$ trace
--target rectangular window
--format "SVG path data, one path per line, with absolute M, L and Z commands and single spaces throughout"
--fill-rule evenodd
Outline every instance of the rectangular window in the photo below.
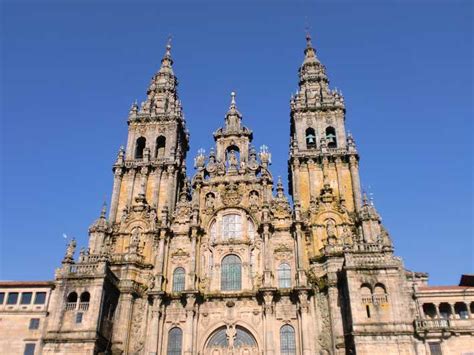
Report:
M 21 294 L 21 297 L 20 304 L 24 305 L 27 304 L 31 304 L 32 298 L 32 292 L 25 292 Z
M 45 304 L 46 298 L 46 292 L 37 292 L 35 296 L 35 299 L 34 304 L 38 305 L 41 304 Z
M 442 355 L 441 346 L 441 344 L 440 343 L 436 343 L 432 342 L 434 343 L 429 343 L 429 346 L 431 355 Z
M 39 329 L 40 319 L 38 318 L 32 318 L 31 320 L 30 318 L 29 328 L 30 330 L 34 330 Z
M 7 301 L 7 305 L 13 305 L 17 304 L 18 300 L 18 297 L 19 293 L 17 292 L 12 292 L 8 294 Z
M 35 344 L 33 343 L 26 343 L 25 346 L 24 355 L 34 355 L 35 353 Z
M 77 324 L 82 323 L 83 318 L 83 314 L 84 313 L 80 312 L 76 314 L 76 318 L 75 321 Z
M 6 293 L 2 292 L 0 294 L 0 304 L 3 304 L 4 302 L 5 294 Z

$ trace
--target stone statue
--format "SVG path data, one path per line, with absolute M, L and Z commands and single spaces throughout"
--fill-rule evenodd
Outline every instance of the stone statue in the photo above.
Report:
M 67 247 L 66 252 L 64 259 L 64 262 L 72 262 L 73 260 L 76 247 L 77 244 L 75 239 L 74 238 L 68 243 Z
M 237 168 L 238 164 L 238 160 L 236 154 L 234 150 L 231 150 L 229 153 L 228 162 L 229 160 L 229 167 L 232 168 Z

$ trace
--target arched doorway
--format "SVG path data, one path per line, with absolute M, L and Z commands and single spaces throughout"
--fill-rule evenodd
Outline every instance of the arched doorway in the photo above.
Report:
M 258 354 L 258 345 L 253 335 L 246 329 L 237 325 L 229 325 L 217 329 L 209 338 L 205 347 L 204 354 L 209 355 L 249 355 Z

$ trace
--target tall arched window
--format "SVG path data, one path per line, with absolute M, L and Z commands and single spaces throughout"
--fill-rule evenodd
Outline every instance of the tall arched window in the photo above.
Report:
M 326 128 L 326 139 L 328 147 L 329 148 L 336 148 L 337 146 L 336 132 L 334 127 L 329 126 L 329 127 Z
M 185 272 L 184 268 L 180 267 L 179 267 L 174 270 L 173 275 L 173 286 L 172 291 L 175 292 L 180 292 L 184 291 L 185 287 Z
M 280 289 L 281 288 L 290 288 L 291 286 L 291 267 L 287 263 L 283 263 L 281 264 L 280 264 L 277 271 L 278 275 L 278 280 Z
M 280 332 L 280 351 L 281 355 L 296 355 L 296 351 L 295 332 L 293 327 L 289 325 L 285 325 L 281 327 Z
M 222 226 L 223 228 L 222 233 L 222 237 L 224 240 L 231 239 L 237 239 L 241 237 L 242 229 L 242 219 L 240 215 L 236 214 L 227 214 L 229 215 L 224 215 L 222 219 Z
M 135 153 L 135 159 L 143 159 L 143 156 L 144 150 L 146 146 L 146 138 L 143 137 L 139 137 L 136 142 Z
M 181 355 L 182 353 L 182 330 L 179 328 L 175 327 L 170 330 L 168 336 L 167 355 Z
M 166 139 L 164 136 L 160 136 L 156 139 L 155 154 L 155 158 L 163 158 L 165 154 Z
M 231 254 L 223 258 L 221 264 L 221 290 L 226 291 L 232 291 L 241 289 L 241 262 L 240 258 L 236 255 Z
M 310 127 L 311 128 L 307 128 L 305 133 L 306 145 L 307 149 L 311 149 L 316 147 L 316 140 L 315 131 L 314 129 Z

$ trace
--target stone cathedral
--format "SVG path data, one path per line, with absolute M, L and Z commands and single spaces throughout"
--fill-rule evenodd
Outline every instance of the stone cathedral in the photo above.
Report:
M 142 104 L 132 104 L 128 117 L 128 139 L 125 148 L 120 149 L 113 168 L 113 188 L 108 217 L 105 208 L 89 230 L 89 244 L 76 253 L 76 241 L 71 241 L 50 288 L 48 312 L 36 354 L 126 354 L 293 355 L 328 354 L 474 354 L 474 290 L 471 277 L 465 274 L 463 283 L 445 291 L 427 286 L 427 273 L 407 271 L 400 258 L 394 255 L 392 240 L 372 202 L 362 195 L 359 174 L 359 157 L 354 139 L 345 129 L 345 103 L 341 93 L 330 88 L 326 70 L 307 36 L 303 62 L 298 71 L 299 89 L 290 101 L 288 196 L 280 179 L 271 174 L 271 154 L 267 146 L 256 148 L 252 145 L 253 133 L 238 108 L 235 92 L 231 94 L 230 105 L 222 125 L 213 132 L 215 147 L 207 154 L 201 149 L 194 160 L 194 175 L 188 175 L 185 164 L 190 139 L 177 91 L 178 82 L 173 70 L 171 47 L 168 43 L 159 71 L 153 76 Z M 447 304 L 448 316 L 443 318 L 442 302 Z M 443 301 L 422 301 L 431 298 Z

